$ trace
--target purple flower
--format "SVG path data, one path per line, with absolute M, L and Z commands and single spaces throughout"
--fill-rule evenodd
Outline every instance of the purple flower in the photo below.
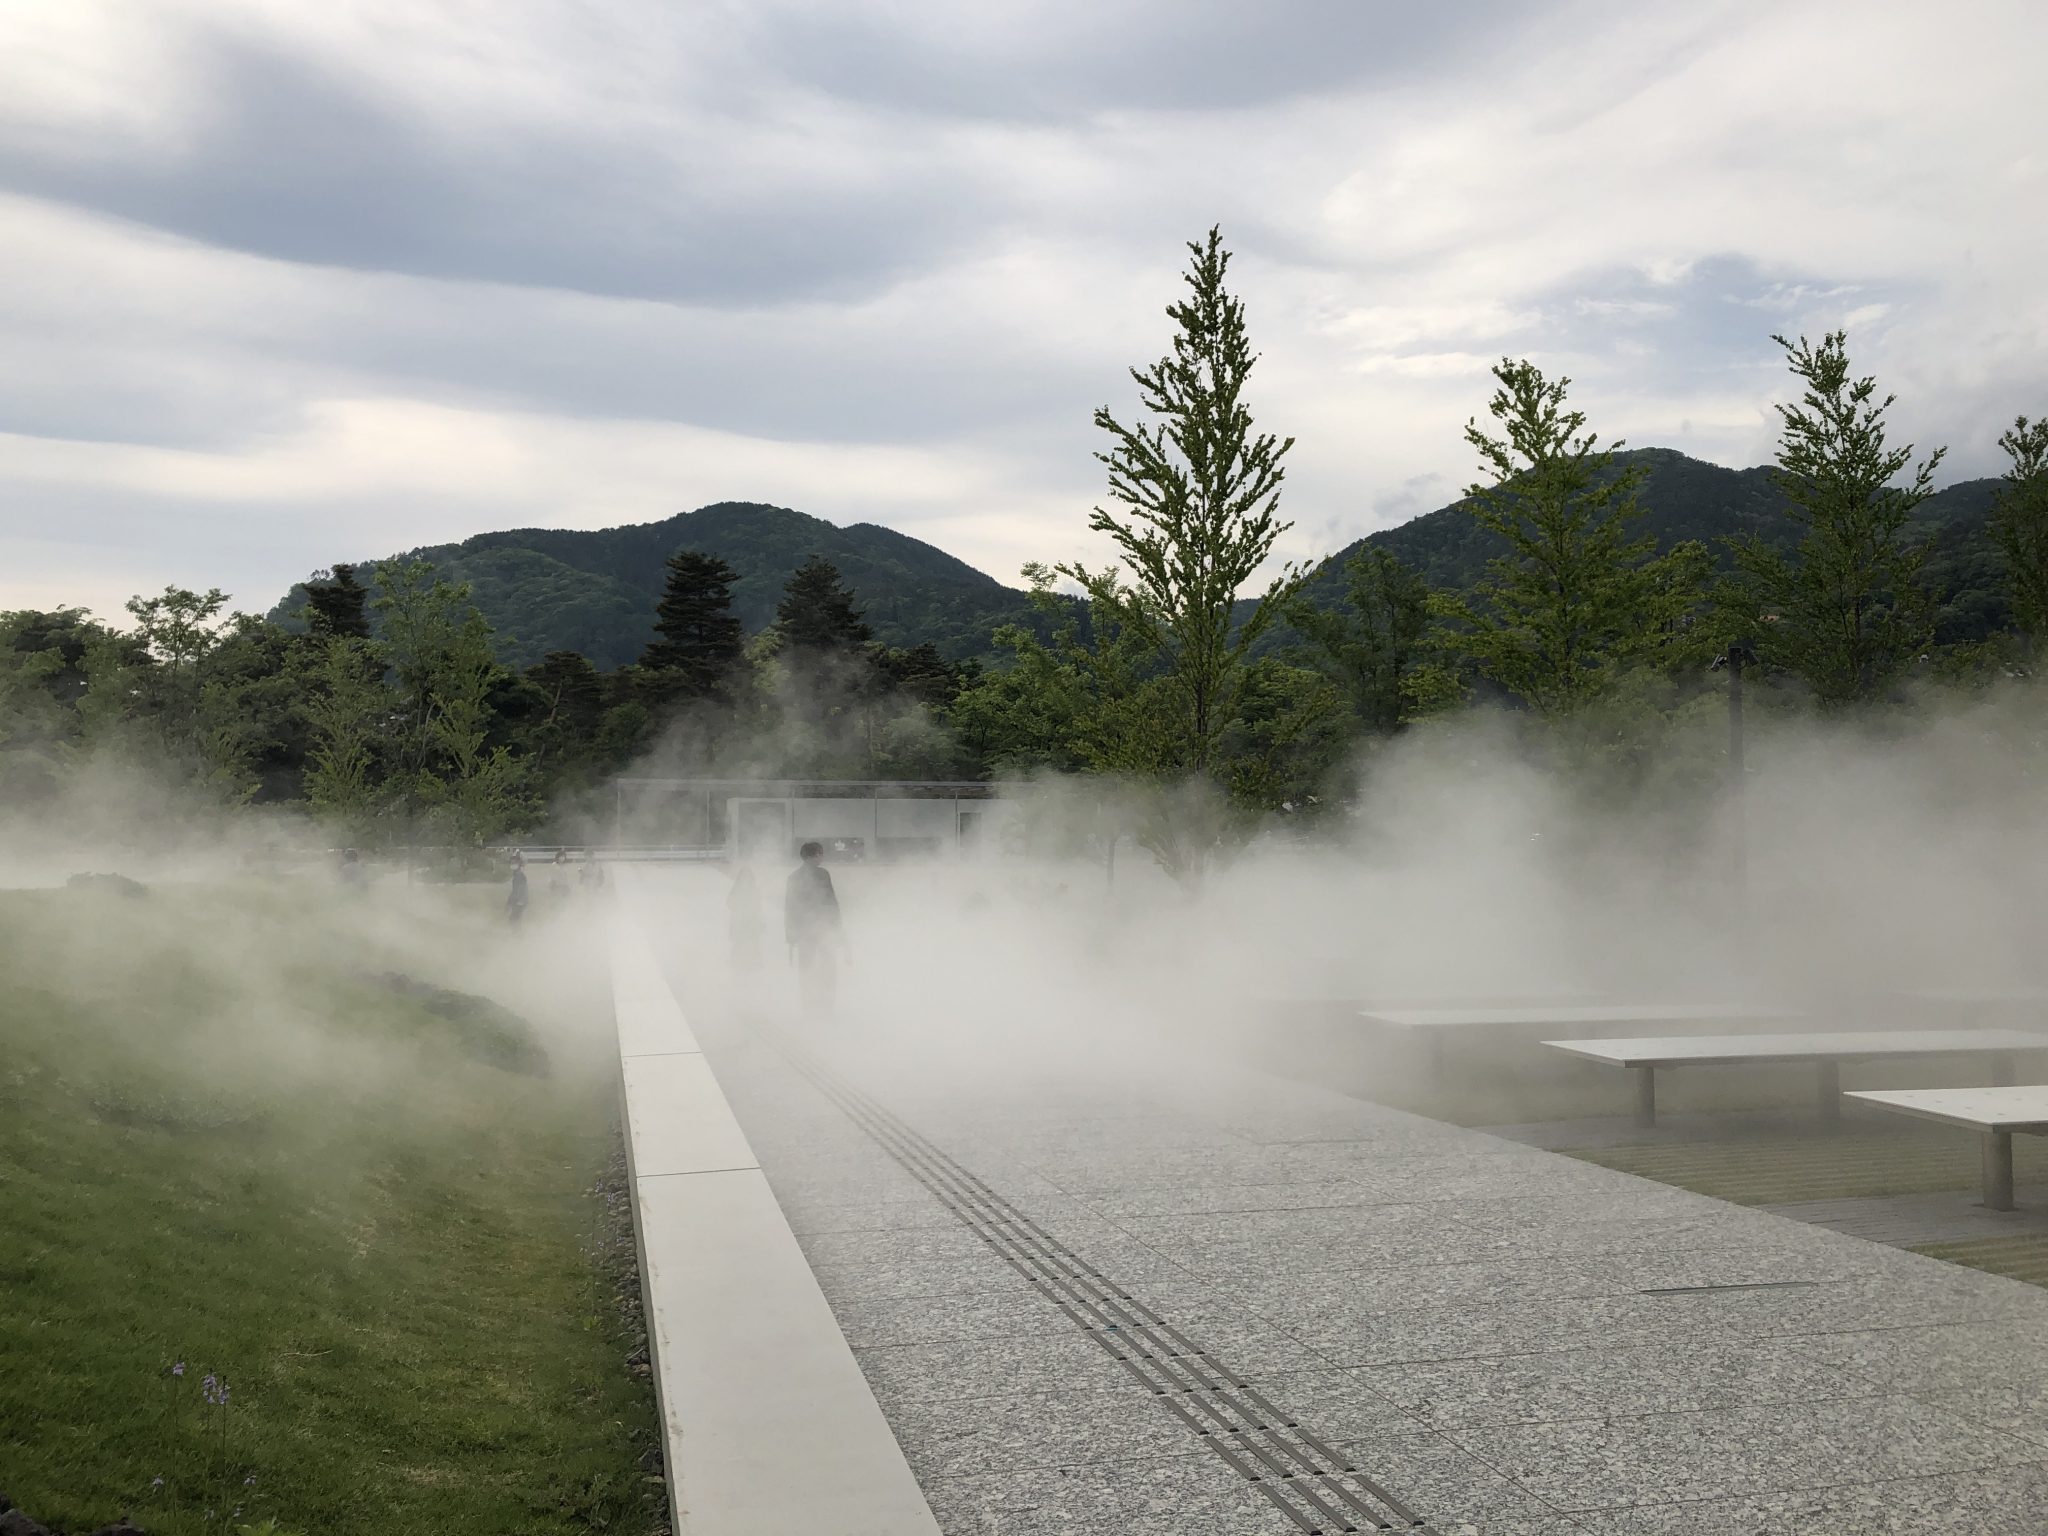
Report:
M 179 1361 L 174 1364 L 171 1368 L 170 1373 L 173 1377 L 182 1377 L 185 1373 L 185 1362 Z
M 245 1478 L 245 1486 L 249 1486 L 253 1485 L 257 1482 L 257 1478 L 253 1473 Z
M 158 1475 L 152 1481 L 150 1485 L 152 1490 L 160 1488 L 164 1486 L 165 1480 L 162 1475 Z

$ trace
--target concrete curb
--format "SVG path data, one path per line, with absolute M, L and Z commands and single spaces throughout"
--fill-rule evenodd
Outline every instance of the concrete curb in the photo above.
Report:
M 611 974 L 623 1083 L 626 1148 L 652 1368 L 663 1425 L 665 1468 L 676 1536 L 757 1536 L 810 1531 L 835 1536 L 939 1536 L 939 1528 L 633 913 L 633 880 L 621 869 L 611 940 Z

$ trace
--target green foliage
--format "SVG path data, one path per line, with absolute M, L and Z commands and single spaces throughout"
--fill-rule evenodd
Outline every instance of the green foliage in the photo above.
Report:
M 777 609 L 774 635 L 778 650 L 809 659 L 858 655 L 874 636 L 835 565 L 815 554 L 789 577 L 782 600 Z
M 2048 417 L 2033 423 L 2021 415 L 1998 442 L 2012 460 L 1992 511 L 1991 528 L 1993 538 L 2004 557 L 2010 583 L 2012 611 L 2019 629 L 2036 645 L 2048 634 Z
M 1390 735 L 1434 702 L 1436 672 L 1427 670 L 1432 652 L 1428 585 L 1389 549 L 1371 547 L 1358 549 L 1344 564 L 1345 582 L 1341 604 L 1325 610 L 1298 593 L 1287 607 L 1287 617 L 1317 665 L 1340 691 L 1359 729 L 1371 735 Z
M 1753 536 L 1731 542 L 1737 577 L 1727 585 L 1721 620 L 1769 666 L 1797 675 L 1825 708 L 1867 702 L 1883 696 L 1934 638 L 1934 604 L 1919 580 L 1926 551 L 1909 536 L 1910 516 L 1931 494 L 1931 479 L 1946 450 L 1936 449 L 1901 487 L 1891 483 L 1911 465 L 1913 447 L 1888 448 L 1883 418 L 1895 397 L 1877 398 L 1874 378 L 1852 379 L 1844 332 L 1828 333 L 1819 346 L 1775 336 L 1804 390 L 1799 403 L 1777 406 L 1781 421 L 1777 482 L 1787 500 L 1787 516 L 1803 533 L 1795 558 Z
M 1551 722 L 1565 719 L 1611 688 L 1622 668 L 1670 658 L 1683 634 L 1682 622 L 1698 603 L 1708 564 L 1703 548 L 1684 543 L 1659 556 L 1650 537 L 1633 535 L 1640 474 L 1615 466 L 1613 449 L 1601 449 L 1582 412 L 1566 408 L 1567 379 L 1549 380 L 1530 362 L 1505 359 L 1493 371 L 1499 386 L 1488 406 L 1501 437 L 1469 421 L 1465 432 L 1492 484 L 1471 487 L 1468 504 L 1475 521 L 1507 546 L 1470 594 L 1441 594 L 1431 606 L 1450 626 L 1448 643 L 1470 658 L 1479 673 Z
M 1148 368 L 1130 370 L 1151 423 L 1125 426 L 1104 406 L 1093 419 L 1112 441 L 1096 458 L 1107 467 L 1110 498 L 1117 510 L 1093 509 L 1089 527 L 1114 543 L 1129 576 L 1072 565 L 1059 568 L 1156 659 L 1161 687 L 1147 691 L 1160 712 L 1149 729 L 1132 734 L 1130 760 L 1117 765 L 1137 773 L 1207 775 L 1217 768 L 1218 748 L 1249 688 L 1248 653 L 1278 615 L 1298 580 L 1290 569 L 1273 580 L 1240 621 L 1234 611 L 1239 592 L 1266 562 L 1285 524 L 1276 515 L 1290 440 L 1255 432 L 1243 392 L 1256 358 L 1248 342 L 1242 303 L 1224 287 L 1230 257 L 1213 227 L 1203 242 L 1189 244 L 1188 296 L 1167 308 L 1176 329 L 1170 354 Z
M 369 639 L 370 630 L 367 606 L 370 593 L 356 579 L 354 566 L 338 563 L 325 578 L 317 574 L 305 583 L 306 605 L 304 616 L 308 631 L 316 638 L 337 637 L 355 639 Z
M 950 661 L 992 655 L 991 634 L 1002 623 L 1038 624 L 1026 596 L 922 540 L 871 524 L 840 527 L 790 509 L 750 503 L 718 503 L 656 522 L 601 530 L 506 530 L 412 552 L 450 581 L 470 584 L 473 600 L 494 628 L 499 658 L 514 667 L 530 667 L 551 651 L 578 651 L 606 673 L 636 661 L 655 638 L 655 613 L 670 556 L 682 549 L 698 550 L 727 562 L 739 575 L 731 586 L 735 612 L 750 636 L 770 626 L 788 574 L 814 555 L 835 564 L 881 643 L 905 648 L 929 641 Z M 303 589 L 294 589 L 271 615 L 282 622 L 304 605 Z
M 664 694 L 673 698 L 731 703 L 744 661 L 744 629 L 732 609 L 731 587 L 740 575 L 729 563 L 701 551 L 683 550 L 668 558 L 668 579 L 656 612 L 657 640 L 648 647 L 640 662 L 643 669 L 662 676 Z

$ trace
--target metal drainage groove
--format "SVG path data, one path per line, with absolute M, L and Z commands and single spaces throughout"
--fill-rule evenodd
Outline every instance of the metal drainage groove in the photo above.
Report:
M 1395 1529 L 1430 1536 L 1429 1523 L 1208 1350 L 1171 1324 L 887 1110 L 793 1043 L 769 1037 L 784 1058 L 991 1248 L 1147 1389 L 1212 1451 L 1310 1536 Z
M 1718 1293 L 1723 1292 L 1817 1287 L 1821 1282 L 1810 1280 L 1781 1280 L 1777 1281 L 1735 1282 L 1645 1289 L 1637 1293 L 1646 1296 L 1670 1296 Z

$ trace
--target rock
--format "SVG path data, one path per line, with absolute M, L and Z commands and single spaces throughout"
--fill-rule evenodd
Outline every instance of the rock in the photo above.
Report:
M 55 1536 L 47 1528 L 30 1518 L 16 1507 L 6 1496 L 0 1494 L 0 1536 Z
M 147 1532 L 142 1528 L 134 1524 L 124 1515 L 115 1523 L 92 1533 L 92 1536 L 147 1536 Z

